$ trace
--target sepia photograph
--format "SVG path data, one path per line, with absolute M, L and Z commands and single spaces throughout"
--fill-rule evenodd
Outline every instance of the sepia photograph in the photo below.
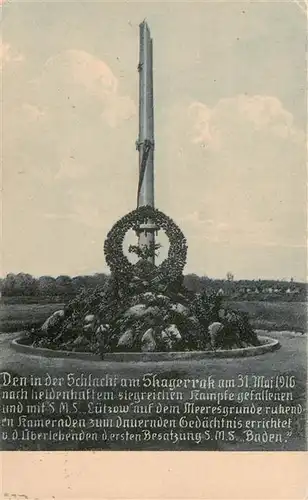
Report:
M 3 0 L 1 6 L 1 117 L 2 203 L 0 302 L 0 442 L 2 451 L 199 451 L 246 452 L 254 451 L 307 452 L 307 56 L 307 5 L 305 1 L 169 2 L 56 2 Z

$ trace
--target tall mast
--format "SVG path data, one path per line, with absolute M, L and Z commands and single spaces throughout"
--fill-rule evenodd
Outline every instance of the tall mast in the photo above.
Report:
M 137 198 L 137 207 L 146 206 L 154 207 L 154 115 L 153 92 L 153 44 L 148 25 L 145 20 L 139 25 L 140 33 L 139 62 L 138 68 L 139 74 L 139 135 L 137 143 L 137 148 L 139 152 L 139 180 Z M 155 225 L 149 221 L 140 227 L 139 240 L 139 247 L 145 247 L 149 248 L 155 244 Z M 147 259 L 154 264 L 155 259 L 154 255 Z

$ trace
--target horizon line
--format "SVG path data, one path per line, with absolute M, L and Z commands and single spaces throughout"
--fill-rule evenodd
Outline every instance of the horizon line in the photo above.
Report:
M 256 277 L 252 278 L 246 277 L 233 278 L 233 280 L 228 280 L 226 276 L 222 277 L 215 277 L 195 272 L 188 272 L 182 275 L 185 276 L 193 275 L 199 278 L 205 278 L 210 280 L 223 281 L 237 282 L 242 281 L 273 281 L 289 283 L 295 283 L 308 284 L 308 277 L 305 279 L 301 279 L 294 277 L 287 278 L 285 277 L 280 278 L 278 277 Z M 87 273 L 73 274 L 64 273 L 54 274 L 43 274 L 39 275 L 28 272 L 23 271 L 15 272 L 9 272 L 4 275 L 0 275 L 0 280 L 4 280 L 9 275 L 15 275 L 22 274 L 29 275 L 35 279 L 43 277 L 57 278 L 61 276 L 66 276 L 70 278 L 83 277 L 88 277 L 98 275 L 109 275 L 112 273 L 108 270 L 104 271 L 95 271 Z

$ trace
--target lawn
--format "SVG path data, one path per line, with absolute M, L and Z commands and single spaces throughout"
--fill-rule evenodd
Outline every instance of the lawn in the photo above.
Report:
M 47 317 L 55 311 L 61 309 L 63 304 L 6 304 L 0 303 L 0 332 L 11 332 L 28 329 L 44 322 Z
M 245 301 L 237 302 L 233 301 L 228 304 L 233 308 L 240 310 L 249 314 L 251 322 L 256 329 L 269 330 L 283 330 L 303 332 L 307 332 L 307 304 L 304 302 L 283 302 L 279 301 L 275 302 L 271 301 Z

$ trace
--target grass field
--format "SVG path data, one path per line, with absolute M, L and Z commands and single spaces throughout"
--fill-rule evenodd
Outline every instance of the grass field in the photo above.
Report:
M 40 324 L 51 314 L 55 311 L 60 309 L 64 305 L 59 303 L 53 304 L 6 304 L 0 303 L 0 332 L 11 332 L 31 328 Z
M 248 313 L 252 324 L 256 329 L 271 330 L 288 330 L 302 332 L 307 332 L 307 305 L 303 302 L 284 302 L 244 301 L 238 302 L 230 301 L 228 306 Z M 60 303 L 40 304 L 6 304 L 0 303 L 0 332 L 12 332 L 20 330 L 27 329 L 40 324 L 53 312 L 64 306 Z
M 307 304 L 304 302 L 290 302 L 243 301 L 241 302 L 230 302 L 229 305 L 233 308 L 248 313 L 252 324 L 256 329 L 269 330 L 288 330 L 306 333 L 307 329 Z

